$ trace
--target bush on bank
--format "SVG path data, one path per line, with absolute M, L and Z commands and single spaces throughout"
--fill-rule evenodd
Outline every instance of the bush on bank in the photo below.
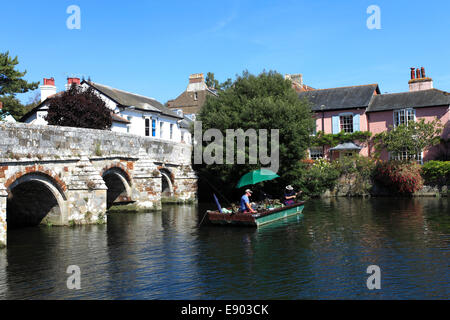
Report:
M 301 171 L 298 175 L 299 177 L 294 184 L 300 188 L 306 196 L 313 197 L 319 196 L 328 190 L 332 190 L 339 185 L 341 177 L 345 177 L 350 178 L 352 186 L 349 189 L 348 193 L 352 195 L 361 195 L 368 194 L 372 186 L 371 180 L 375 166 L 375 160 L 366 157 L 358 156 L 344 158 L 331 162 L 321 159 L 315 161 L 311 160 L 305 160 L 301 161 L 302 165 Z
M 302 160 L 301 172 L 297 173 L 298 178 L 295 181 L 294 185 L 304 192 L 305 196 L 312 197 L 319 196 L 328 190 L 334 190 L 341 194 L 345 194 L 351 196 L 363 195 L 371 193 L 374 183 L 387 189 L 393 194 L 401 194 L 405 195 L 414 193 L 422 189 L 424 185 L 436 185 L 441 186 L 448 185 L 450 180 L 450 161 L 430 161 L 422 165 L 412 162 L 392 161 L 384 162 L 366 157 L 358 156 L 348 158 L 344 158 L 331 162 L 324 160 Z
M 421 175 L 421 166 L 414 162 L 390 161 L 388 162 L 380 162 L 376 165 L 374 176 L 375 180 L 389 189 L 394 193 L 405 194 L 411 194 L 420 190 L 423 186 L 423 179 Z
M 304 195 L 310 197 L 314 197 L 319 196 L 327 190 L 334 188 L 340 175 L 340 172 L 329 161 L 320 159 L 315 161 L 307 160 L 301 161 L 301 165 L 297 173 L 295 174 L 296 178 L 293 183 L 294 185 L 299 187 L 299 189 L 303 191 Z
M 437 185 L 439 186 L 448 185 L 450 180 L 450 161 L 430 161 L 425 163 L 422 167 L 422 176 L 425 180 L 425 184 L 430 185 Z

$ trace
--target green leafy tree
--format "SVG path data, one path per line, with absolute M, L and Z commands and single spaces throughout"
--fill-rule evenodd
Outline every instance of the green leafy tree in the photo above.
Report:
M 212 88 L 218 90 L 224 90 L 231 86 L 232 82 L 232 81 L 229 77 L 225 82 L 221 83 L 216 79 L 214 73 L 210 72 L 208 72 L 205 81 L 206 85 L 210 88 Z
M 406 152 L 411 156 L 411 160 L 413 160 L 415 155 L 430 148 L 440 143 L 440 138 L 443 128 L 442 123 L 437 119 L 430 122 L 425 122 L 424 118 L 417 121 L 408 123 L 408 125 L 403 124 L 394 128 L 390 127 L 390 130 L 375 135 L 374 140 L 376 149 L 378 153 L 385 148 L 388 152 L 395 153 Z
M 73 85 L 69 90 L 58 96 L 54 97 L 49 100 L 49 107 L 46 119 L 50 125 L 98 129 L 109 129 L 112 124 L 111 111 L 106 107 L 105 102 L 90 88 L 84 91 L 80 86 Z
M 291 184 L 301 172 L 301 165 L 300 160 L 304 158 L 311 139 L 310 134 L 315 124 L 310 106 L 306 101 L 299 99 L 289 80 L 285 80 L 281 74 L 271 71 L 262 73 L 257 76 L 245 72 L 223 91 L 219 91 L 218 97 L 209 97 L 202 109 L 198 118 L 202 123 L 203 132 L 213 128 L 220 130 L 225 138 L 226 129 L 241 129 L 245 131 L 249 129 L 267 129 L 270 135 L 271 129 L 279 129 L 279 178 L 271 182 L 265 183 L 265 190 L 277 194 L 285 188 L 280 185 Z M 245 150 L 235 150 L 235 155 L 239 152 L 245 152 L 246 164 L 223 164 L 201 165 L 196 167 L 201 177 L 206 177 L 228 195 L 234 194 L 234 187 L 240 177 L 251 170 L 266 166 L 261 165 L 258 158 L 258 164 L 248 165 L 249 153 L 247 142 Z M 269 150 L 273 150 L 273 146 L 268 146 Z
M 26 71 L 21 72 L 15 69 L 19 62 L 17 56 L 13 58 L 9 56 L 9 52 L 4 53 L 0 53 L 0 101 L 3 102 L 3 112 L 7 112 L 17 119 L 18 119 L 27 112 L 27 110 L 16 97 L 16 94 L 21 93 L 25 93 L 31 90 L 35 90 L 38 86 L 40 82 L 33 82 L 29 83 L 22 78 L 26 75 Z

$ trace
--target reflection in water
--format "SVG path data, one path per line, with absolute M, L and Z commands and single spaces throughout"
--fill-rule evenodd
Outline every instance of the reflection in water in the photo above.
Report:
M 201 206 L 166 206 L 163 211 L 143 214 L 113 214 L 108 216 L 108 224 L 70 228 L 44 226 L 9 231 L 8 236 L 8 249 L 0 251 L 0 299 L 255 299 L 380 299 L 449 298 L 450 278 L 448 271 L 450 232 L 449 199 L 424 198 L 420 199 L 338 199 L 312 200 L 307 203 L 303 215 L 291 217 L 258 229 L 218 227 L 207 225 L 197 228 L 206 208 Z M 366 288 L 367 268 L 371 264 L 379 265 L 382 273 L 382 290 L 370 291 Z M 66 285 L 68 265 L 78 265 L 81 269 L 81 291 L 68 290 Z

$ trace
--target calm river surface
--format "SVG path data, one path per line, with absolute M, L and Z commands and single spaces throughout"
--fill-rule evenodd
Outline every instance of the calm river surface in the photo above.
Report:
M 450 199 L 423 198 L 419 199 L 342 199 L 314 200 L 307 203 L 303 216 L 290 218 L 258 229 L 217 227 L 206 225 L 197 227 L 206 209 L 212 206 L 166 206 L 160 213 L 128 214 L 113 214 L 108 216 L 108 224 L 70 228 L 66 227 L 41 227 L 13 230 L 8 233 L 8 249 L 0 251 L 0 299 L 450 299 Z M 369 265 L 378 265 L 381 269 L 381 290 L 369 291 L 366 286 L 367 275 L 366 270 Z M 69 275 L 65 272 L 69 265 L 78 265 L 81 270 L 81 290 L 68 290 L 66 284 Z

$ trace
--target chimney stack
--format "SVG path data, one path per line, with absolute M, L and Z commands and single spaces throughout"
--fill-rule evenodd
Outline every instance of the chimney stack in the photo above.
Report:
M 55 85 L 55 81 L 53 77 L 51 78 L 44 78 L 43 81 L 43 85 L 40 86 L 41 94 L 41 102 L 45 101 L 47 98 L 57 93 L 57 89 Z
M 433 89 L 433 80 L 430 78 L 426 77 L 425 70 L 424 66 L 420 68 L 411 68 L 411 80 L 409 80 L 409 91 L 412 92 L 426 90 Z
M 302 87 L 303 85 L 303 78 L 302 74 L 285 74 L 285 79 L 288 79 L 295 84 L 296 84 Z
M 198 73 L 196 74 L 191 74 L 189 77 L 189 83 L 186 91 L 192 92 L 206 90 L 207 88 L 205 81 L 204 74 L 202 73 Z
M 67 84 L 65 85 L 66 89 L 66 91 L 69 90 L 72 85 L 72 84 L 79 85 L 80 85 L 81 81 L 80 83 L 80 78 L 72 77 L 68 77 L 67 80 Z

